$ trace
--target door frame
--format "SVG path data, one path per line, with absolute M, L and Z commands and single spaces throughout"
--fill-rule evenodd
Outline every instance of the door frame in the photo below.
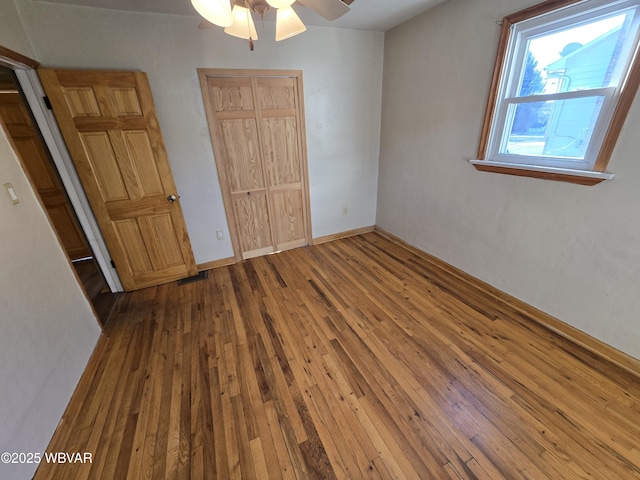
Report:
M 48 109 L 44 102 L 45 93 L 39 80 L 36 70 L 40 65 L 35 61 L 6 48 L 0 46 L 0 64 L 14 71 L 35 120 L 38 128 L 50 153 L 72 207 L 93 253 L 95 259 L 108 285 L 112 292 L 120 292 L 124 290 L 115 270 L 111 265 L 111 258 L 101 233 L 72 162 L 52 111 Z
M 233 249 L 235 262 L 237 263 L 243 260 L 239 237 L 239 232 L 234 212 L 234 206 L 226 172 L 227 159 L 222 134 L 216 121 L 207 82 L 207 78 L 294 78 L 296 83 L 296 100 L 298 107 L 298 124 L 300 139 L 299 151 L 302 167 L 302 177 L 304 196 L 304 213 L 307 220 L 305 229 L 306 245 L 313 245 L 308 167 L 306 135 L 303 81 L 303 71 L 297 70 L 228 69 L 198 68 L 198 72 L 208 126 L 212 143 L 219 181 Z

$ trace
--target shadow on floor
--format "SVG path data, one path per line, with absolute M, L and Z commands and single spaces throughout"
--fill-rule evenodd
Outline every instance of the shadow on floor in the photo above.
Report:
M 96 312 L 100 324 L 104 327 L 118 299 L 123 294 L 119 293 L 112 293 L 97 265 L 93 258 L 90 258 L 72 262 L 74 266 L 82 284 Z

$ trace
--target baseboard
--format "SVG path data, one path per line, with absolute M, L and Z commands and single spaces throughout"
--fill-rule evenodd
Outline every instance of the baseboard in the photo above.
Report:
M 236 263 L 235 257 L 229 257 L 213 261 L 199 264 L 197 266 L 198 271 L 202 271 L 209 270 L 220 267 L 232 265 Z
M 364 227 L 316 238 L 312 239 L 311 245 L 316 245 L 332 241 L 363 234 L 373 232 L 375 227 L 373 226 Z M 199 264 L 197 265 L 198 271 L 208 270 L 225 266 L 228 266 L 237 263 L 235 257 L 229 257 L 227 258 L 221 259 L 210 262 Z
M 412 252 L 427 261 L 437 269 L 452 277 L 452 283 L 461 282 L 469 288 L 489 297 L 500 304 L 505 305 L 520 313 L 525 317 L 605 360 L 621 368 L 635 376 L 640 377 L 640 360 L 639 360 L 540 310 L 443 261 L 409 244 L 400 238 L 377 226 L 373 229 L 382 236 Z
M 313 245 L 317 245 L 341 239 L 373 232 L 375 228 L 374 226 L 369 226 L 356 229 L 316 238 L 313 239 Z
M 67 422 L 69 418 L 75 416 L 80 409 L 82 403 L 86 397 L 92 385 L 93 376 L 97 369 L 101 359 L 109 345 L 109 335 L 103 331 L 100 335 L 91 354 L 65 409 L 54 431 L 45 451 L 50 452 L 60 451 L 62 446 L 67 443 L 68 436 L 60 436 L 62 431 L 65 431 L 60 427 Z M 91 371 L 91 375 L 86 373 Z
M 312 239 L 311 245 L 316 245 L 340 239 L 372 232 L 374 231 L 375 226 L 370 226 L 342 232 Z M 197 265 L 198 271 L 208 270 L 231 265 L 238 263 L 234 257 L 225 258 L 200 264 Z

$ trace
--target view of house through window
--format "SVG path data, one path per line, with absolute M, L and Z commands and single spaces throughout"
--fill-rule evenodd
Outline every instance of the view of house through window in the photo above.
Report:
M 582 25 L 566 27 L 560 30 L 538 36 L 527 41 L 524 66 L 517 97 L 585 91 L 585 95 L 563 99 L 553 97 L 546 101 L 528 102 L 513 105 L 507 140 L 502 146 L 501 152 L 522 155 L 538 155 L 583 160 L 604 100 L 604 95 L 598 94 L 597 89 L 615 86 L 619 79 L 620 50 L 629 35 L 629 30 L 635 11 L 629 11 L 609 18 L 597 19 Z
M 511 27 L 507 51 L 503 55 L 502 76 L 496 96 L 495 110 L 488 140 L 486 160 L 511 163 L 577 170 L 593 170 L 623 89 L 637 46 L 640 21 L 640 1 L 622 0 L 618 1 L 594 1 L 582 2 L 515 23 Z

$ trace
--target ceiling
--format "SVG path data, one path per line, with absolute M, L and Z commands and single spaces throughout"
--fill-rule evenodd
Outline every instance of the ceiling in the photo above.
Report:
M 296 10 L 306 25 L 326 26 L 379 31 L 386 31 L 440 3 L 445 0 L 356 0 L 350 5 L 351 11 L 335 21 L 330 22 L 304 7 L 297 5 Z M 185 15 L 198 17 L 189 0 L 31 0 L 57 4 L 68 4 L 131 11 Z M 271 11 L 264 17 L 267 21 L 276 19 L 270 17 Z

